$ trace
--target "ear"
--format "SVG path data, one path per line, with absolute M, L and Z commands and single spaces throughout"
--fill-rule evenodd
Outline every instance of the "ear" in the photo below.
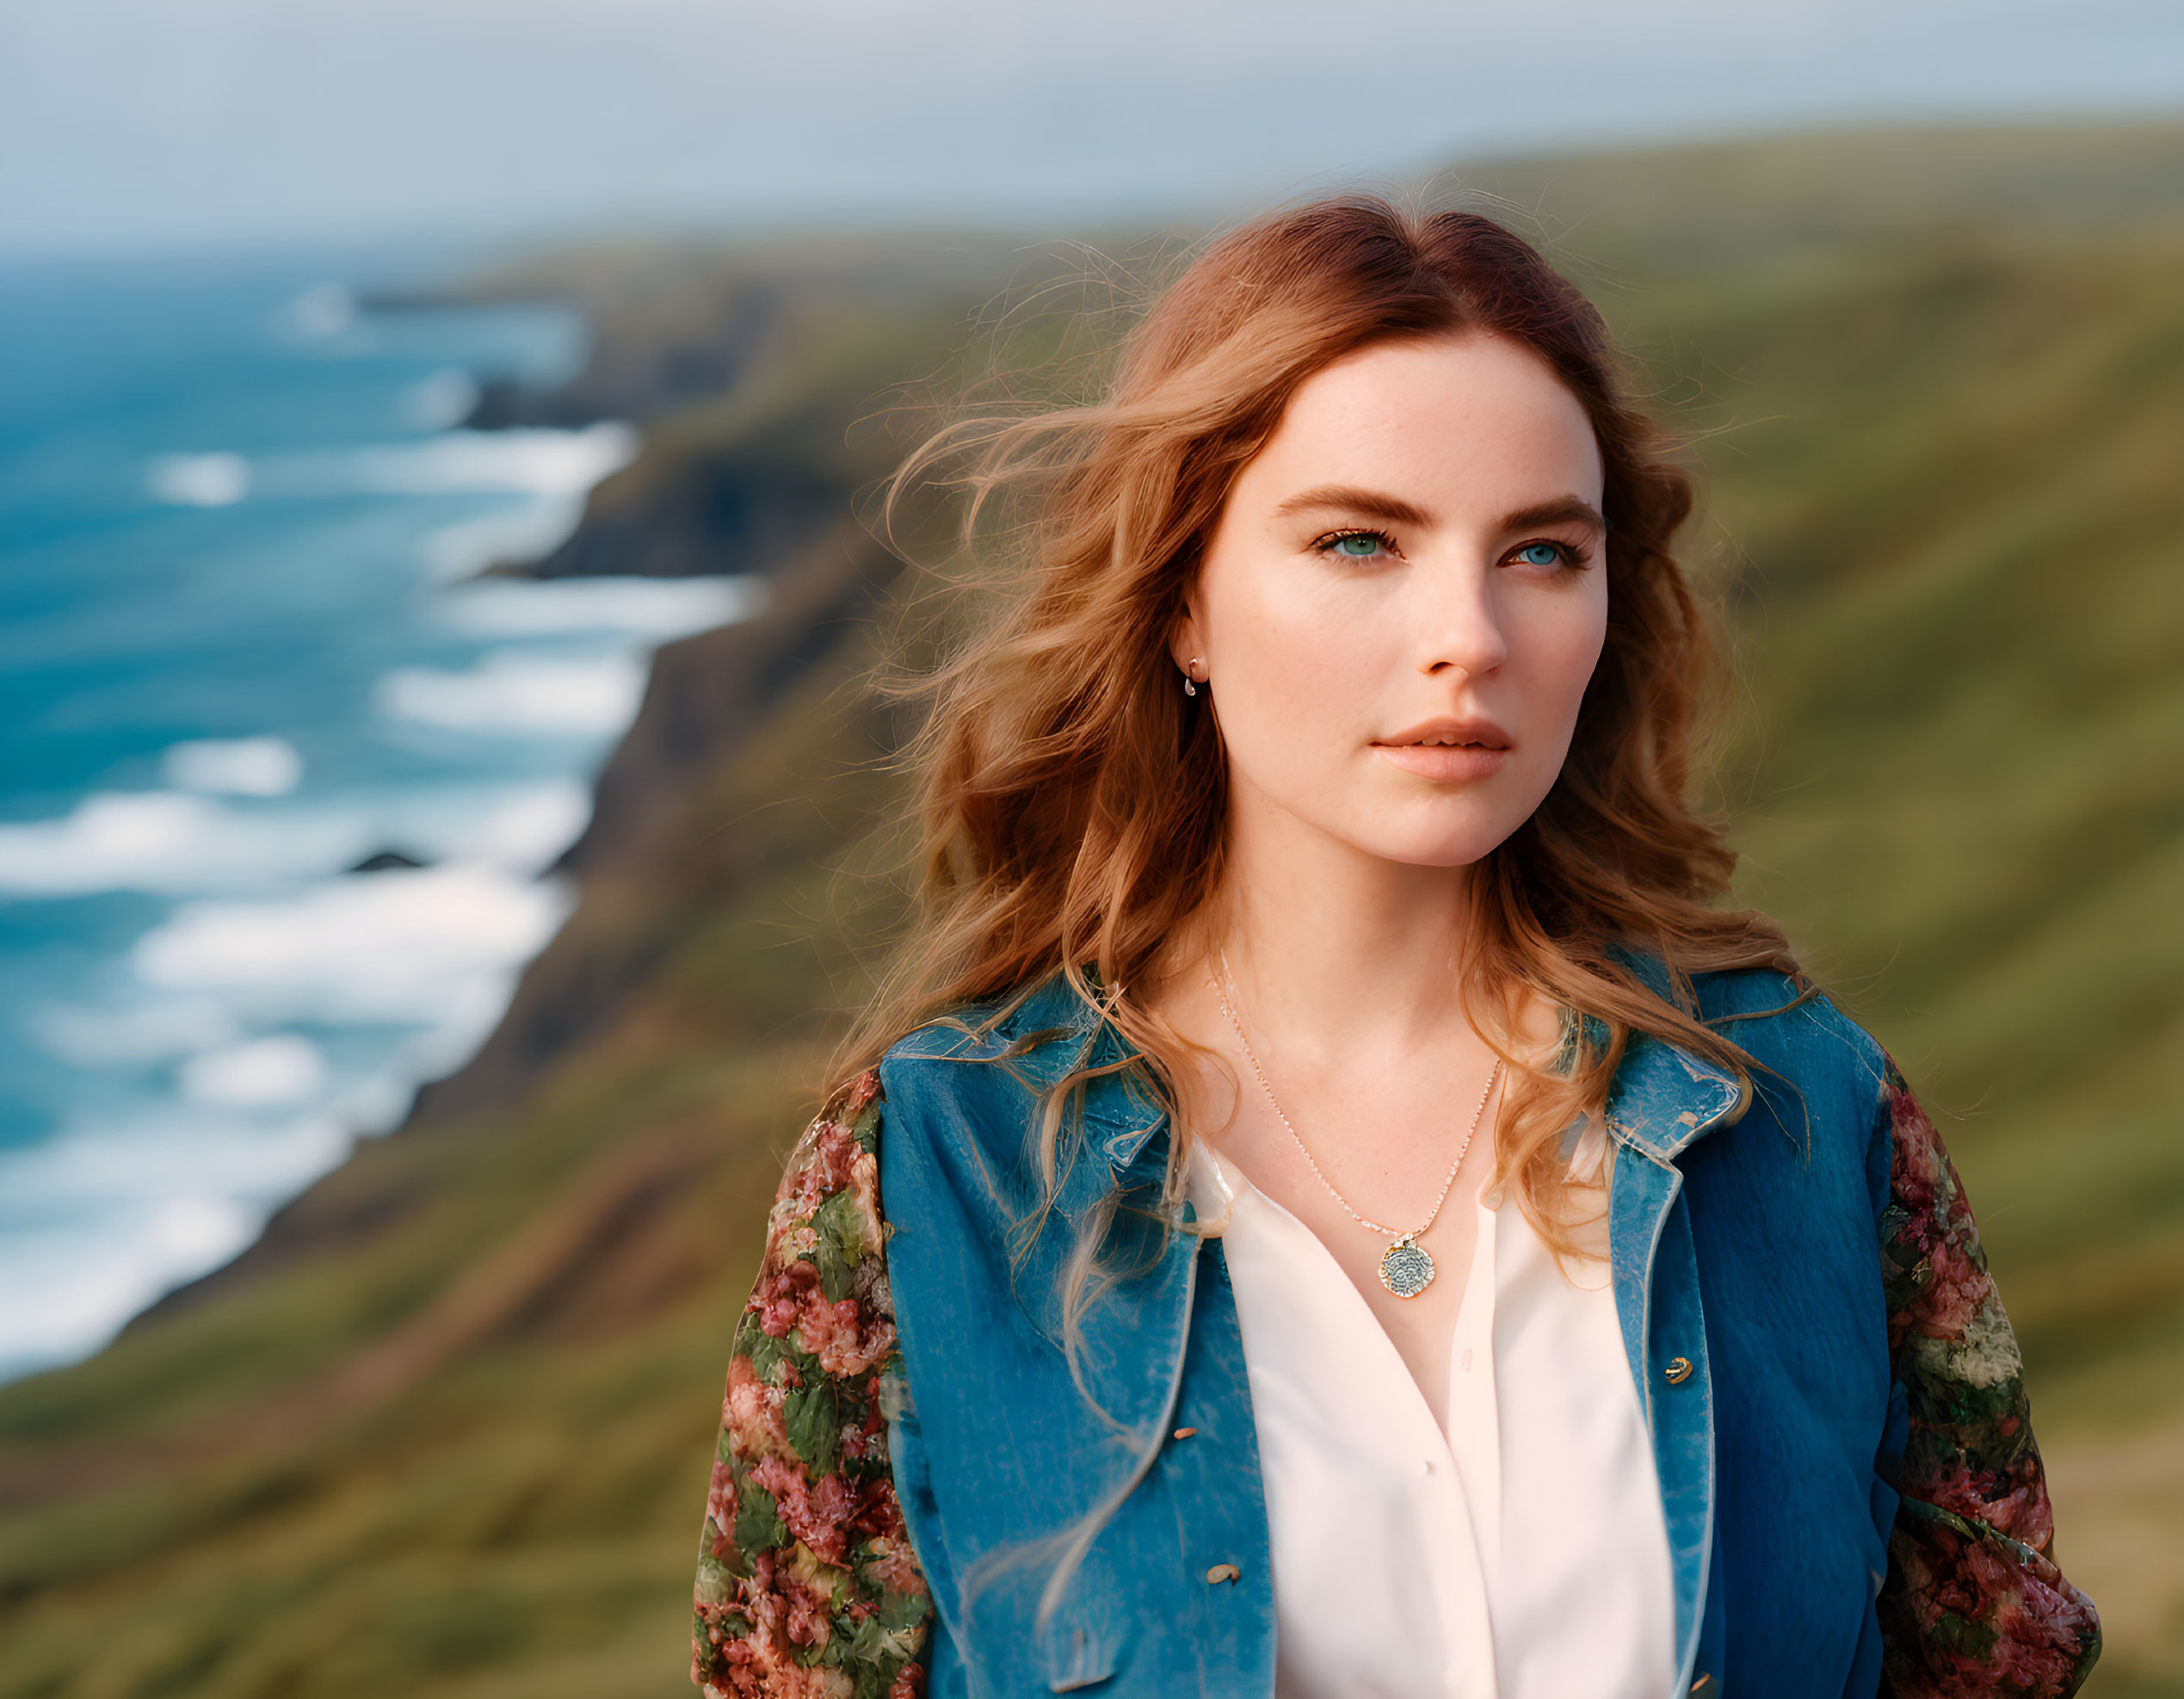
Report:
M 1190 663 L 1196 658 L 1200 664 L 1196 671 L 1202 679 L 1207 670 L 1199 621 L 1194 605 L 1194 596 L 1187 594 L 1183 611 L 1178 615 L 1170 630 L 1168 647 L 1174 664 L 1179 671 L 1191 671 Z

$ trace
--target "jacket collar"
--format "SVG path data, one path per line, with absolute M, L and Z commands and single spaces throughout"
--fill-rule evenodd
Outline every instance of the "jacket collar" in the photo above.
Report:
M 1004 1061 L 1033 1091 L 1049 1091 L 1072 1072 L 1086 1068 L 1109 1068 L 1138 1054 L 1134 1047 L 1057 971 L 1010 1005 L 976 1006 L 959 1011 L 968 1032 L 951 1037 L 937 1053 L 959 1060 Z M 1087 1140 L 1118 1174 L 1135 1162 L 1168 1117 L 1132 1070 L 1098 1073 L 1085 1083 L 1083 1115 Z
M 1609 1135 L 1660 1162 L 1671 1161 L 1702 1134 L 1731 1120 L 1745 1102 L 1745 1090 L 1733 1076 L 1683 1047 L 1646 1035 L 1632 1034 L 1611 1085 L 1605 1110 Z
M 1610 1136 L 1660 1162 L 1671 1161 L 1703 1134 L 1737 1118 L 1747 1105 L 1748 1088 L 1737 1077 L 1683 1046 L 1650 1035 L 1632 1033 L 1611 1084 L 1604 1113 Z M 1611 946 L 1611 953 L 1661 998 L 1673 1000 L 1672 981 L 1665 964 L 1657 956 L 1622 946 Z
M 1671 1161 L 1701 1135 L 1736 1118 L 1746 1104 L 1747 1089 L 1735 1076 L 1683 1046 L 1648 1035 L 1632 1034 L 1611 1085 L 1605 1112 L 1610 1136 L 1660 1162 Z M 1135 1047 L 1058 973 L 1041 983 L 996 1026 L 982 1053 L 997 1055 L 1019 1047 L 1016 1065 L 1039 1086 L 1049 1088 L 1077 1067 L 1108 1066 L 1136 1055 Z M 1083 1114 L 1088 1140 L 1118 1173 L 1133 1165 L 1168 1118 L 1132 1071 L 1099 1075 L 1087 1083 Z M 1616 953 L 1658 996 L 1670 995 L 1670 978 L 1658 958 L 1619 948 Z

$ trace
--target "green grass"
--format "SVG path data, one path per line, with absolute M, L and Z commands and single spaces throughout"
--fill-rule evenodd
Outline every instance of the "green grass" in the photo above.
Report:
M 1743 893 L 1782 917 L 1811 965 L 1894 1051 L 1946 1126 L 2027 1350 L 2066 1569 L 2104 1605 L 2111 1648 L 2090 1691 L 2110 1699 L 2184 1693 L 2184 344 L 2183 133 L 2174 128 L 1933 146 L 1860 138 L 1500 169 L 1480 177 L 1559 219 L 1665 401 L 1695 429 L 1712 494 L 1699 550 L 1734 622 L 1740 683 L 1724 732 L 1719 794 L 1744 856 Z M 857 628 L 774 708 L 767 732 L 687 788 L 643 855 L 594 869 L 575 926 L 587 950 L 653 941 L 641 993 L 517 1102 L 367 1145 L 298 1208 L 322 1248 L 135 1330 L 92 1362 L 0 1391 L 0 1699 L 678 1695 L 689 1572 L 729 1329 L 756 1261 L 762 1212 L 832 1012 L 859 996 L 862 948 L 897 900 L 851 846 L 891 800 L 887 721 L 848 690 L 873 652 Z M 837 340 L 797 319 L 741 396 L 671 413 L 606 505 L 667 500 L 679 468 L 765 448 L 827 481 L 868 477 L 875 448 L 842 434 L 891 385 L 941 370 L 945 335 L 993 285 L 953 274 L 892 318 L 851 290 L 828 310 L 881 316 Z M 623 257 L 585 273 L 598 291 L 714 263 Z M 654 290 L 676 336 L 702 330 L 704 292 L 688 281 Z M 623 306 L 618 359 L 644 358 L 643 312 Z

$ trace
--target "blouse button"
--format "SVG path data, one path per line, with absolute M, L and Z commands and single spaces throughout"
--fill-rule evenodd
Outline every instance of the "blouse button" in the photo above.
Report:
M 1231 1563 L 1216 1564 L 1206 1572 L 1205 1579 L 1208 1585 L 1216 1585 L 1239 1579 L 1242 1572 L 1238 1566 Z
M 1466 1348 L 1463 1352 L 1460 1359 L 1462 1368 L 1467 1371 L 1472 1368 L 1473 1361 L 1473 1350 L 1470 1348 Z
M 1689 1379 L 1694 1371 L 1692 1362 L 1687 1358 L 1680 1356 L 1671 1359 L 1665 1368 L 1664 1375 L 1668 1382 L 1672 1385 L 1679 1385 Z

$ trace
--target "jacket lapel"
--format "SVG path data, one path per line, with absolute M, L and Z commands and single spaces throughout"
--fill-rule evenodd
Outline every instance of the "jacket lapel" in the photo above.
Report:
M 1708 1619 L 1716 1498 L 1712 1395 L 1695 1248 L 1676 1158 L 1699 1139 L 1734 1118 L 1746 1101 L 1737 1078 L 1687 1050 L 1648 1035 L 1632 1035 L 1611 1088 L 1606 1111 L 1607 1131 L 1619 1150 L 1610 1182 L 1609 1218 L 1612 1276 L 1626 1353 L 1652 1438 L 1670 1552 L 1680 1669 L 1678 1692 L 1692 1679 L 1704 1630 L 1719 1631 Z

